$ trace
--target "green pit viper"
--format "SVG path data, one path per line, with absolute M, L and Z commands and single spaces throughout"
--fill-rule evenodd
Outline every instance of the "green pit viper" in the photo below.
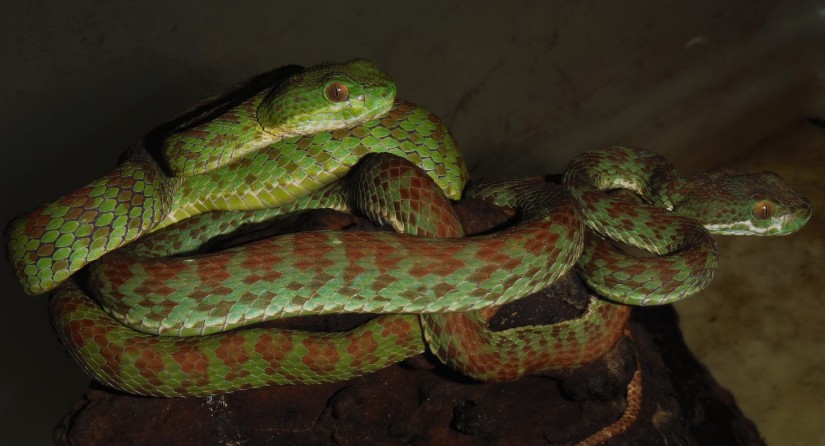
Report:
M 410 103 L 395 100 L 394 82 L 366 60 L 308 68 L 228 109 L 183 123 L 160 143 L 159 156 L 138 144 L 111 174 L 13 221 L 7 229 L 9 257 L 25 290 L 32 295 L 54 289 L 51 306 L 53 324 L 70 353 L 87 372 L 105 384 L 132 393 L 163 396 L 207 395 L 273 384 L 311 383 L 341 380 L 382 368 L 429 348 L 440 360 L 480 381 L 500 381 L 552 370 L 573 368 L 598 358 L 622 335 L 630 307 L 592 298 L 583 316 L 559 324 L 490 331 L 485 324 L 499 306 L 546 287 L 575 266 L 590 288 L 610 300 L 636 305 L 667 304 L 706 287 L 716 269 L 716 246 L 709 233 L 776 235 L 791 233 L 802 227 L 811 214 L 810 204 L 773 173 L 749 174 L 727 168 L 684 180 L 663 157 L 638 148 L 612 147 L 579 155 L 565 172 L 564 188 L 536 179 L 485 181 L 465 189 L 468 171 L 448 130 L 434 115 Z M 389 223 L 400 233 L 317 231 L 285 235 L 213 253 L 193 253 L 204 241 L 254 223 L 315 207 L 362 212 L 378 223 Z M 520 218 L 511 227 L 487 235 L 466 237 L 449 204 L 463 194 L 516 209 Z M 346 333 L 320 333 L 241 327 L 263 321 L 301 315 L 376 312 L 379 316 Z M 656 256 L 636 258 L 615 247 L 609 239 L 652 251 Z M 640 375 L 638 371 L 628 391 L 638 407 Z M 87 265 L 85 284 L 66 279 Z M 641 199 L 611 192 L 616 189 L 632 189 Z M 613 430 L 633 416 L 630 409 Z

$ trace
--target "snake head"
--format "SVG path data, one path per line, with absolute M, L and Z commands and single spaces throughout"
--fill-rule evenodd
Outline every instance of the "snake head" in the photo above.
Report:
M 808 199 L 791 188 L 783 178 L 774 172 L 747 173 L 736 169 L 721 169 L 692 177 L 689 181 L 692 185 L 675 211 L 679 213 L 701 221 L 711 233 L 726 235 L 761 235 L 765 236 L 786 235 L 797 231 L 803 227 L 812 215 L 812 208 Z
M 258 121 L 267 132 L 287 135 L 303 135 L 346 128 L 380 117 L 389 111 L 394 102 L 396 87 L 393 80 L 369 60 L 357 59 L 344 63 L 331 63 L 314 66 L 292 76 L 271 91 L 263 101 L 258 111 Z

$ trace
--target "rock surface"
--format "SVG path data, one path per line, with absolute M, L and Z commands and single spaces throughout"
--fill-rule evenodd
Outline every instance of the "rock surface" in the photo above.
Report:
M 484 384 L 471 382 L 436 364 L 428 355 L 419 356 L 367 376 L 340 383 L 308 386 L 284 386 L 244 391 L 217 397 L 174 399 L 143 398 L 122 394 L 92 384 L 86 394 L 71 408 L 54 432 L 56 445 L 205 444 L 362 445 L 366 444 L 479 445 L 571 444 L 619 417 L 624 409 L 624 386 L 630 376 L 626 369 L 620 386 L 604 374 L 610 367 L 603 360 L 570 374 L 562 388 L 554 378 L 528 377 L 510 383 Z M 676 313 L 670 308 L 636 310 L 630 323 L 634 334 L 632 347 L 639 354 L 644 373 L 643 411 L 630 431 L 610 441 L 610 445 L 763 445 L 755 426 L 741 414 L 729 392 L 718 386 L 706 370 L 687 350 L 678 331 Z M 573 383 L 585 387 L 589 385 L 609 394 L 606 402 L 593 390 L 580 402 L 561 392 Z

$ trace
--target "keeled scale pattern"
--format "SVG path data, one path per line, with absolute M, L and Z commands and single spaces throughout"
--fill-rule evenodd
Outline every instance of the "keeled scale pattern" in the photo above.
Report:
M 384 115 L 392 105 L 396 91 L 394 82 L 370 61 L 357 59 L 346 63 L 317 65 L 296 73 L 279 83 L 263 90 L 217 117 L 211 117 L 205 122 L 176 131 L 163 142 L 162 152 L 168 166 L 175 175 L 186 176 L 199 175 L 229 164 L 246 155 L 257 151 L 286 137 L 324 132 L 347 127 Z M 346 100 L 339 102 L 329 101 L 324 94 L 326 87 L 333 82 L 341 82 L 348 87 L 350 95 Z
M 158 228 L 207 211 L 274 208 L 290 203 L 315 191 L 343 176 L 364 156 L 371 153 L 389 153 L 408 159 L 429 174 L 451 199 L 458 199 L 469 176 L 456 144 L 445 125 L 437 117 L 426 110 L 408 102 L 397 101 L 387 115 L 351 128 L 285 139 L 264 150 L 242 158 L 231 164 L 202 175 L 186 178 L 176 194 L 174 210 Z
M 8 229 L 9 258 L 28 294 L 38 294 L 52 289 L 86 264 L 152 230 L 156 230 L 186 215 L 209 209 L 241 209 L 274 206 L 241 214 L 211 213 L 178 229 L 182 233 L 172 236 L 159 236 L 158 241 L 164 242 L 174 238 L 180 250 L 192 249 L 214 235 L 229 232 L 246 223 L 267 220 L 286 211 L 314 206 L 325 191 L 324 187 L 346 173 L 362 157 L 370 153 L 392 153 L 409 159 L 420 166 L 453 198 L 459 197 L 469 175 L 454 141 L 443 123 L 431 113 L 410 103 L 399 102 L 385 117 L 354 128 L 283 141 L 259 153 L 250 155 L 227 167 L 194 177 L 169 178 L 141 146 L 124 155 L 125 161 L 108 175 L 64 197 L 12 222 Z M 235 195 L 235 189 L 243 198 L 260 194 L 260 198 L 240 200 Z M 174 212 L 183 208 L 188 212 Z
M 310 194 L 297 199 L 291 203 L 275 208 L 241 211 L 210 211 L 199 214 L 146 235 L 138 241 L 124 248 L 124 254 L 142 257 L 160 257 L 188 253 L 199 248 L 205 243 L 217 236 L 229 234 L 245 225 L 252 225 L 269 221 L 279 217 L 310 209 L 331 209 L 343 212 L 351 212 L 352 210 L 344 182 L 336 181 Z
M 455 367 L 479 379 L 492 380 L 512 379 L 526 373 L 534 373 L 579 365 L 600 356 L 619 337 L 629 312 L 628 308 L 593 300 L 582 318 L 545 327 L 523 327 L 502 333 L 485 336 L 487 319 L 495 310 L 495 305 L 466 315 L 422 315 L 426 337 L 438 355 Z M 276 368 L 270 367 L 264 380 L 258 381 L 246 373 L 248 356 L 245 340 L 232 340 L 228 343 L 236 347 L 190 354 L 191 350 L 175 345 L 178 339 L 152 338 L 151 345 L 140 347 L 140 357 L 136 359 L 120 354 L 110 370 L 94 362 L 107 354 L 93 348 L 102 344 L 100 331 L 88 326 L 77 329 L 66 329 L 66 337 L 79 331 L 85 334 L 71 347 L 78 360 L 89 366 L 92 373 L 101 373 L 101 381 L 130 390 L 131 382 L 139 382 L 134 391 L 174 395 L 190 393 L 192 385 L 208 386 L 206 379 L 190 380 L 192 364 L 203 364 L 205 358 L 219 357 L 226 364 L 232 363 L 240 367 L 241 373 L 231 372 L 221 378 L 231 384 L 210 386 L 210 392 L 219 392 L 283 381 L 270 375 Z M 326 376 L 325 371 L 334 370 L 344 350 L 353 355 L 362 355 L 380 362 L 381 356 L 373 357 L 364 353 L 377 350 L 362 345 L 374 345 L 388 339 L 386 329 L 379 335 L 376 331 L 341 344 L 327 345 L 314 353 L 314 358 L 325 358 L 322 366 L 315 365 L 310 369 L 311 377 L 290 373 L 287 382 L 300 382 Z M 583 444 L 597 444 L 626 429 L 638 414 L 641 403 L 641 371 L 638 367 L 628 388 L 628 408 L 619 420 L 585 440 Z M 478 190 L 478 196 L 495 200 L 503 206 L 512 199 L 527 196 L 547 196 L 548 189 L 539 194 L 531 193 L 530 188 L 537 186 L 534 180 L 525 186 L 504 182 L 497 184 L 504 192 L 499 193 L 496 187 L 485 188 L 488 184 Z M 74 304 L 88 304 L 88 300 L 75 302 L 58 294 L 54 304 L 56 309 L 54 319 L 59 330 L 70 325 L 102 317 L 102 313 L 62 317 L 75 311 Z M 563 251 L 552 257 L 557 261 L 555 277 L 568 269 L 578 253 L 580 240 L 572 245 L 560 236 L 561 243 L 547 243 Z M 548 203 L 533 205 L 537 200 L 525 200 L 518 206 L 526 222 L 546 220 L 541 213 Z M 556 231 L 563 232 L 560 221 L 579 220 L 575 207 L 568 204 L 559 204 L 557 210 L 573 209 L 566 219 L 563 212 L 552 217 L 557 224 Z M 125 358 L 127 363 L 150 367 L 151 371 L 143 374 L 153 378 L 150 382 L 136 381 L 134 371 L 120 362 Z M 179 354 L 186 373 L 178 374 L 172 371 L 175 365 L 162 364 L 158 358 Z M 413 221 L 407 213 L 380 213 L 381 218 L 396 219 L 402 227 Z M 390 339 L 399 347 L 404 343 L 409 352 L 420 351 L 419 339 Z M 630 219 L 638 217 L 621 208 L 605 207 L 604 211 L 612 217 Z M 386 315 L 371 322 L 383 327 L 390 318 L 398 317 L 400 322 L 411 324 L 412 316 Z M 211 340 L 224 338 L 225 334 L 193 339 L 192 345 L 206 346 Z M 290 347 L 273 350 L 293 352 L 291 347 L 298 344 L 307 345 L 303 339 L 289 338 Z M 171 391 L 166 378 L 184 383 Z M 314 352 L 310 348 L 297 354 L 305 359 Z M 88 339 L 92 348 L 86 353 L 80 345 Z M 256 351 L 270 351 L 268 347 L 256 345 Z M 121 344 L 116 340 L 109 343 L 117 347 Z M 65 342 L 69 345 L 74 341 L 67 337 Z M 642 284 L 656 279 L 647 277 Z M 581 235 L 581 223 L 575 233 Z M 231 334 L 248 332 L 241 329 Z M 60 309 L 64 303 L 71 308 Z M 434 236 L 442 229 L 435 229 Z M 577 225 L 572 223 L 567 230 Z M 552 273 L 549 280 L 555 280 Z
M 266 132 L 257 120 L 257 111 L 270 90 L 267 89 L 255 95 L 216 118 L 190 129 L 186 129 L 170 135 L 163 143 L 164 158 L 175 176 L 189 176 L 203 173 L 229 163 L 246 153 L 257 150 L 282 138 L 284 136 Z
M 352 208 L 358 209 L 375 223 L 391 225 L 396 231 L 422 237 L 453 238 L 463 237 L 464 233 L 460 222 L 453 209 L 452 204 L 434 179 L 407 159 L 387 153 L 379 153 L 365 156 L 350 176 L 346 178 L 346 187 L 341 191 L 347 193 Z
M 171 397 L 178 396 L 202 396 L 276 384 L 333 382 L 347 379 L 382 368 L 424 351 L 417 317 L 410 315 L 386 315 L 368 322 L 350 332 L 326 334 L 279 330 L 247 329 L 205 337 L 183 338 L 158 337 L 138 333 L 118 323 L 110 317 L 72 282 L 68 282 L 53 294 L 50 306 L 52 324 L 68 351 L 87 373 L 106 385 L 134 394 Z
M 136 393 L 170 395 L 215 393 L 272 383 L 295 382 L 314 382 L 345 377 L 382 367 L 396 361 L 405 354 L 413 354 L 423 350 L 422 338 L 414 316 L 384 315 L 354 332 L 323 335 L 275 331 L 243 330 L 185 339 L 139 335 L 114 322 L 70 284 L 55 295 L 53 303 L 53 321 L 73 355 L 92 374 L 107 384 Z M 514 181 L 489 183 L 476 189 L 479 196 L 496 199 L 495 189 L 501 189 L 497 203 L 519 207 L 526 221 L 507 231 L 522 243 L 512 253 L 528 252 L 539 260 L 520 268 L 502 262 L 506 258 L 498 252 L 510 253 L 507 245 L 486 236 L 468 239 L 429 239 L 386 233 L 379 234 L 405 241 L 400 246 L 409 245 L 412 240 L 447 243 L 470 240 L 479 245 L 468 261 L 487 256 L 496 262 L 464 273 L 464 275 L 495 276 L 498 269 L 517 271 L 496 290 L 503 293 L 520 281 L 535 282 L 534 289 L 543 288 L 569 268 L 580 249 L 581 222 L 573 202 L 556 186 L 531 180 L 524 184 Z M 457 231 L 435 220 L 423 220 L 421 226 L 414 214 L 429 202 L 442 202 L 436 208 L 449 208 L 449 203 L 429 177 L 407 161 L 383 154 L 367 160 L 367 173 L 353 175 L 361 182 L 372 177 L 372 186 L 366 185 L 363 190 L 379 189 L 392 196 L 409 187 L 431 190 L 402 192 L 408 197 L 431 196 L 408 208 L 402 206 L 396 218 L 407 232 L 450 235 Z M 313 233 L 322 237 L 311 243 L 315 251 L 339 244 L 350 247 L 350 275 L 372 269 L 391 275 L 399 265 L 386 259 L 397 249 L 379 243 L 376 251 L 384 256 L 377 265 L 358 265 L 365 247 L 356 243 L 333 241 L 347 233 L 325 231 Z M 414 264 L 416 282 L 402 281 L 404 285 L 418 293 L 419 282 L 431 282 L 421 277 L 442 273 L 456 265 L 439 259 L 437 264 L 420 263 Z M 432 254 L 428 248 L 401 258 L 421 260 Z M 316 261 L 291 253 L 303 268 L 311 268 Z M 529 351 L 520 359 L 536 366 L 540 361 Z M 400 188 L 388 181 L 383 172 L 402 179 Z M 341 286 L 335 274 L 327 277 L 331 285 Z M 202 277 L 227 274 L 212 269 Z M 254 261 L 268 264 L 270 259 L 253 257 Z M 395 331 L 403 325 L 406 338 Z M 382 283 L 373 278 L 363 283 Z M 318 286 L 311 284 L 299 284 L 311 289 Z M 257 354 L 268 351 L 266 360 Z M 274 252 L 290 256 L 279 248 Z M 415 297 L 413 293 L 400 293 L 407 297 Z M 613 333 L 600 335 L 614 338 Z M 164 274 L 160 268 L 154 274 Z M 496 348 L 490 345 L 478 348 Z
M 122 163 L 106 176 L 58 200 L 13 221 L 7 229 L 9 258 L 26 292 L 36 294 L 51 290 L 83 266 L 107 252 L 127 244 L 150 230 L 157 229 L 172 209 L 178 209 L 187 198 L 180 195 L 178 188 L 182 180 L 177 177 L 170 178 L 141 145 L 124 153 Z M 274 90 L 269 89 L 226 111 L 222 116 L 172 134 L 165 141 L 165 149 L 181 155 L 170 155 L 166 166 L 179 173 L 192 175 L 218 167 L 215 163 L 227 163 L 283 137 L 348 126 L 385 114 L 394 102 L 395 87 L 391 79 L 381 72 L 370 61 L 356 60 L 343 64 L 329 64 L 313 67 L 293 76 Z M 353 93 L 354 105 L 342 102 L 331 105 L 322 98 L 328 76 L 347 80 Z M 266 135 L 258 119 L 263 109 L 279 130 L 275 138 Z M 293 115 L 272 109 L 287 108 Z M 259 177 L 249 177 L 245 181 L 258 181 Z M 310 96 L 322 102 L 308 101 Z
M 585 282 L 599 294 L 615 301 L 637 305 L 652 305 L 673 303 L 695 293 L 708 285 L 716 269 L 717 254 L 715 241 L 699 222 L 668 211 L 674 201 L 680 200 L 675 170 L 663 157 L 642 149 L 626 147 L 612 147 L 585 153 L 575 158 L 565 172 L 564 183 L 576 198 L 588 225 L 600 235 L 592 234 L 587 238 L 584 251 L 578 262 L 579 271 Z M 603 237 L 613 239 L 659 255 L 645 258 L 626 254 Z M 630 189 L 657 206 L 618 194 L 604 193 L 614 189 Z
M 586 312 L 577 318 L 549 325 L 520 327 L 499 331 L 491 331 L 486 323 L 495 312 L 486 310 L 477 312 L 425 315 L 421 317 L 428 345 L 433 353 L 443 362 L 473 378 L 485 382 L 499 382 L 517 379 L 523 376 L 576 368 L 600 358 L 620 339 L 630 314 L 630 307 L 591 298 Z
M 716 245 L 709 233 L 736 235 L 783 235 L 793 233 L 805 225 L 812 213 L 810 202 L 792 188 L 778 175 L 772 172 L 747 173 L 737 169 L 723 168 L 686 178 L 679 177 L 672 165 L 663 156 L 639 148 L 615 146 L 582 154 L 572 161 L 565 173 L 564 181 L 579 203 L 588 225 L 604 237 L 655 253 L 655 257 L 642 258 L 625 254 L 599 235 L 588 237 L 583 254 L 578 263 L 580 273 L 587 283 L 600 294 L 616 301 L 637 305 L 666 304 L 680 300 L 701 290 L 711 281 L 717 265 Z M 618 190 L 632 191 L 638 194 L 629 198 Z
M 89 283 L 99 301 L 122 323 L 148 333 L 184 335 L 200 335 L 267 320 L 303 315 L 357 312 L 376 313 L 421 313 L 469 311 L 506 303 L 547 286 L 572 265 L 581 248 L 581 225 L 577 210 L 565 193 L 544 183 L 519 188 L 517 206 L 522 209 L 524 221 L 508 229 L 479 237 L 440 239 L 385 233 L 337 232 L 323 231 L 296 233 L 259 241 L 219 253 L 190 257 L 139 258 L 114 252 L 89 268 Z M 417 187 L 433 181 L 425 175 L 411 185 Z
M 450 199 L 458 199 L 469 176 L 464 162 L 453 138 L 439 118 L 426 110 L 408 102 L 397 101 L 393 109 L 383 118 L 352 128 L 319 135 L 288 139 L 260 152 L 243 158 L 231 165 L 200 176 L 186 178 L 174 202 L 181 210 L 172 214 L 151 233 L 137 244 L 129 247 L 135 254 L 156 256 L 177 254 L 192 251 L 212 237 L 233 232 L 243 225 L 263 222 L 279 216 L 306 209 L 329 208 L 348 212 L 351 207 L 340 184 L 333 181 L 342 176 L 365 156 L 374 153 L 390 153 L 410 160 L 429 175 Z M 209 209 L 244 209 L 248 207 L 253 209 L 242 212 L 209 211 Z M 290 171 L 295 168 L 308 170 L 304 171 Z M 342 143 L 348 150 L 340 150 Z M 276 206 L 256 209 L 261 206 Z
M 166 177 L 153 159 L 142 146 L 137 146 L 124 155 L 125 160 L 112 172 L 61 198 L 12 221 L 6 229 L 9 259 L 25 291 L 29 294 L 38 294 L 51 290 L 89 262 L 97 259 L 105 253 L 136 239 L 149 230 L 168 213 L 177 180 Z
M 425 337 L 431 350 L 442 361 L 466 375 L 485 382 L 511 380 L 526 375 L 577 367 L 601 357 L 620 337 L 630 312 L 629 307 L 615 305 L 592 298 L 586 312 L 579 318 L 550 325 L 520 327 L 498 332 L 491 331 L 487 323 L 497 310 L 494 305 L 481 311 L 458 313 L 426 314 L 421 316 Z M 525 220 L 544 220 L 553 224 L 548 229 L 558 237 L 553 245 L 557 248 L 548 258 L 554 259 L 548 266 L 552 271 L 548 284 L 553 283 L 574 265 L 581 252 L 583 228 L 578 211 L 571 197 L 559 186 L 535 180 L 500 180 L 484 182 L 468 190 L 466 195 L 491 201 L 499 205 L 518 209 Z

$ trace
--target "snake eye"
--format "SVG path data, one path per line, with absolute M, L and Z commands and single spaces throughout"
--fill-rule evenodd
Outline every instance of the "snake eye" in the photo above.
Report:
M 335 103 L 342 102 L 349 98 L 349 91 L 348 87 L 344 84 L 339 82 L 333 82 L 326 87 L 325 94 L 328 100 Z
M 768 220 L 774 215 L 775 211 L 775 207 L 773 203 L 769 201 L 758 201 L 754 206 L 752 210 L 753 216 L 758 219 L 763 220 Z

